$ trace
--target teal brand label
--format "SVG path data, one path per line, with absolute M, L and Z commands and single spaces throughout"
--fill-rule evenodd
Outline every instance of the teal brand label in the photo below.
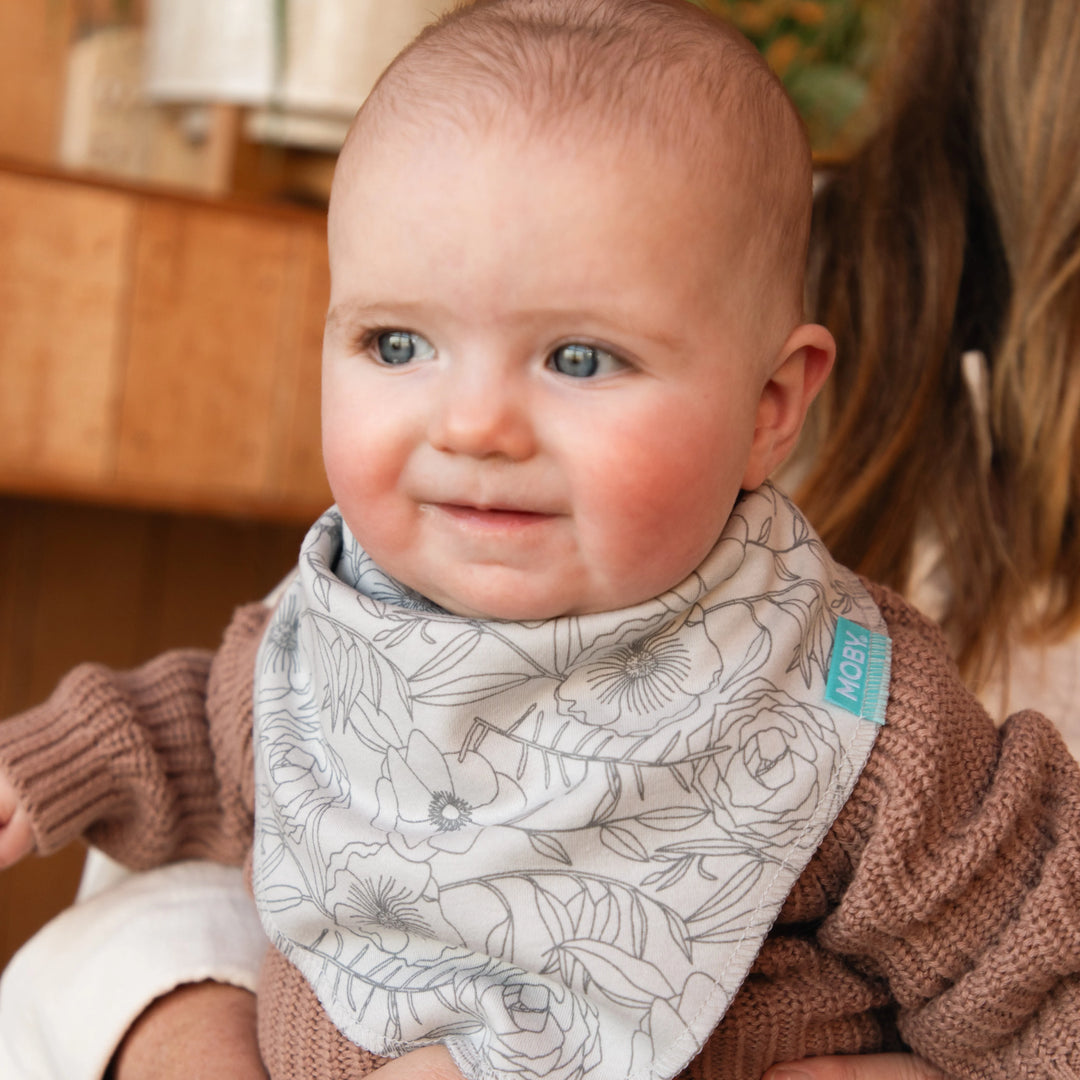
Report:
M 891 654 L 891 643 L 889 637 L 873 632 L 842 617 L 838 619 L 826 690 L 826 700 L 850 713 L 881 725 L 885 722 Z

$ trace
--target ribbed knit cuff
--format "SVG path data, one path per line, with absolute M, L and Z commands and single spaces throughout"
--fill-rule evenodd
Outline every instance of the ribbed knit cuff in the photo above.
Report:
M 133 799 L 143 791 L 164 788 L 165 777 L 202 755 L 183 733 L 177 746 L 170 732 L 178 717 L 196 711 L 201 717 L 211 655 L 197 650 L 168 654 L 133 672 L 117 673 L 99 665 L 82 665 L 66 675 L 47 702 L 0 724 L 0 766 L 17 789 L 31 816 L 38 852 L 47 855 L 85 833 L 92 825 L 131 813 Z M 175 818 L 174 805 L 165 812 Z

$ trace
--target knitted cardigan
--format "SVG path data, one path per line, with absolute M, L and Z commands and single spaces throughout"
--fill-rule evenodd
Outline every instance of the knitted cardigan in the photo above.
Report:
M 696 1080 L 758 1080 L 770 1064 L 812 1055 L 912 1048 L 953 1076 L 979 1079 L 1080 1077 L 1080 770 L 1049 721 L 1034 712 L 1016 714 L 998 731 L 961 682 L 936 628 L 891 592 L 870 584 L 893 639 L 893 664 L 887 722 L 854 792 L 793 889 L 734 1002 L 700 1054 L 681 1075 Z M 178 650 L 125 674 L 88 664 L 69 673 L 46 703 L 0 725 L 0 761 L 31 811 L 39 852 L 48 854 L 79 835 L 136 869 L 183 857 L 203 857 L 240 865 L 249 859 L 253 824 L 252 675 L 267 608 L 254 604 L 238 610 L 217 654 Z M 304 979 L 273 949 L 261 975 L 258 1010 L 263 1057 L 273 1079 L 347 1080 L 371 1071 L 381 1060 L 347 1042 L 326 1017 Z

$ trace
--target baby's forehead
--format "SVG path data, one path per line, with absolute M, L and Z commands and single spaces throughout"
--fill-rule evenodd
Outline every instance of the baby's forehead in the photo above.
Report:
M 668 172 L 678 171 L 690 177 L 709 171 L 713 184 L 733 184 L 739 180 L 724 165 L 745 164 L 751 133 L 734 117 L 708 125 L 707 131 L 689 121 L 677 127 L 643 121 L 640 114 L 628 108 L 617 115 L 590 102 L 562 102 L 557 108 L 506 100 L 454 102 L 427 99 L 415 101 L 396 113 L 392 125 L 381 118 L 372 125 L 356 125 L 339 158 L 338 171 L 343 177 L 359 175 L 370 162 L 397 159 L 402 169 L 413 167 L 419 151 L 427 163 L 441 155 L 452 156 L 468 146 L 510 164 L 540 148 L 565 162 L 565 168 L 577 170 L 584 180 L 602 170 L 655 168 Z
M 330 226 L 332 234 L 348 229 L 356 235 L 390 206 L 397 210 L 403 200 L 412 200 L 415 210 L 410 219 L 422 229 L 440 231 L 440 219 L 422 216 L 429 188 L 465 171 L 490 192 L 498 191 L 497 200 L 504 209 L 512 201 L 517 214 L 534 214 L 532 188 L 512 182 L 516 174 L 526 170 L 538 185 L 551 186 L 559 178 L 573 177 L 572 198 L 590 199 L 596 191 L 603 190 L 603 213 L 624 205 L 628 215 L 637 213 L 635 188 L 663 192 L 682 217 L 697 221 L 703 243 L 713 223 L 727 224 L 733 212 L 749 218 L 758 199 L 739 146 L 719 144 L 706 149 L 684 135 L 679 138 L 662 137 L 653 126 L 615 125 L 592 108 L 569 108 L 541 119 L 517 105 L 493 116 L 472 111 L 459 116 L 456 124 L 446 125 L 442 108 L 417 108 L 410 122 L 378 137 L 355 142 L 342 154 L 331 200 Z M 613 173 L 634 178 L 631 186 L 604 183 Z M 417 185 L 402 182 L 407 172 L 410 179 L 423 178 Z M 655 229 L 667 227 L 656 221 Z
M 686 128 L 673 135 L 652 124 L 612 124 L 610 117 L 590 107 L 573 107 L 542 116 L 516 105 L 487 116 L 477 110 L 459 112 L 453 125 L 445 123 L 445 108 L 419 105 L 408 123 L 352 143 L 341 156 L 332 194 L 329 221 L 332 245 L 347 232 L 357 239 L 373 216 L 404 199 L 413 199 L 417 188 L 399 183 L 399 173 L 420 174 L 436 186 L 448 171 L 473 171 L 479 182 L 493 187 L 522 169 L 532 170 L 538 183 L 549 183 L 556 173 L 573 176 L 586 198 L 592 188 L 604 187 L 608 201 L 602 211 L 624 203 L 628 214 L 634 212 L 632 188 L 602 184 L 605 173 L 632 175 L 635 184 L 667 193 L 683 218 L 697 221 L 701 244 L 750 242 L 752 233 L 760 234 L 782 218 L 789 203 L 795 216 L 802 213 L 801 203 L 764 181 L 752 164 L 744 136 L 734 122 L 723 132 L 712 131 L 697 140 Z M 508 198 L 517 192 L 517 213 L 533 214 L 527 189 L 504 183 L 499 189 Z M 412 218 L 422 230 L 439 230 L 441 221 L 417 213 Z M 810 176 L 805 177 L 805 205 L 809 206 Z M 417 211 L 423 207 L 424 187 L 421 183 Z M 775 158 L 771 166 L 786 172 Z

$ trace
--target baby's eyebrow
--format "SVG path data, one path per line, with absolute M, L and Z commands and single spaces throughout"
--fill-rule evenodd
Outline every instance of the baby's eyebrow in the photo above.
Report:
M 631 336 L 652 342 L 670 351 L 684 348 L 686 343 L 680 335 L 665 328 L 642 322 L 637 313 L 620 304 L 600 304 L 597 309 L 581 308 L 544 307 L 516 311 L 509 318 L 519 325 L 533 325 L 535 329 L 559 323 L 569 328 L 575 325 L 585 328 L 582 336 L 594 336 L 587 329 L 600 323 L 619 328 Z M 375 323 L 404 328 L 437 312 L 444 315 L 450 310 L 432 301 L 398 301 L 382 303 L 361 298 L 347 298 L 332 306 L 327 313 L 325 328 L 326 333 L 347 333 L 358 327 L 369 327 Z
M 677 334 L 664 327 L 645 322 L 639 317 L 639 313 L 620 303 L 599 303 L 596 308 L 542 308 L 520 313 L 517 317 L 523 321 L 529 320 L 538 325 L 560 322 L 587 328 L 599 324 L 616 328 L 634 337 L 647 340 L 666 349 L 674 350 L 685 346 L 684 340 Z
M 408 319 L 420 312 L 423 306 L 419 303 L 397 302 L 392 305 L 393 316 L 390 315 L 390 309 L 387 305 L 353 300 L 345 300 L 330 307 L 326 316 L 325 329 L 331 331 L 347 330 L 356 326 L 389 319 L 396 322 Z

